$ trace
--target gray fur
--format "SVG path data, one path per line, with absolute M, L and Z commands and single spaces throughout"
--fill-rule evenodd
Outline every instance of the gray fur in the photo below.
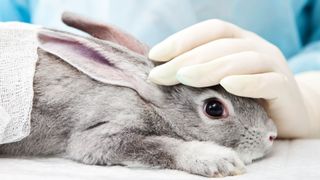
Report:
M 269 132 L 275 132 L 274 125 L 260 105 L 253 99 L 239 97 L 229 94 L 219 86 L 199 89 L 180 85 L 169 87 L 161 87 L 147 81 L 147 75 L 153 65 L 145 56 L 139 55 L 125 48 L 109 42 L 91 38 L 87 38 L 92 42 L 104 48 L 107 53 L 112 54 L 115 60 L 124 63 L 135 72 L 132 76 L 137 76 L 145 83 L 140 86 L 148 86 L 158 92 L 150 92 L 147 100 L 139 95 L 135 89 L 102 83 L 93 79 L 79 71 L 58 57 L 38 48 L 39 59 L 36 66 L 34 81 L 34 93 L 33 108 L 31 116 L 31 134 L 21 141 L 0 146 L 0 154 L 23 156 L 54 156 L 67 158 L 87 164 L 106 165 L 130 165 L 130 161 L 149 167 L 156 167 L 182 170 L 206 176 L 232 175 L 237 173 L 224 167 L 228 162 L 236 167 L 242 165 L 237 165 L 235 159 L 227 162 L 221 161 L 218 154 L 213 154 L 218 160 L 214 162 L 216 166 L 212 166 L 204 161 L 201 165 L 196 165 L 202 160 L 180 164 L 179 157 L 183 155 L 183 151 L 177 151 L 181 147 L 190 147 L 186 144 L 192 142 L 203 144 L 213 148 L 227 147 L 226 151 L 233 150 L 238 153 L 241 159 L 246 162 L 262 157 L 271 148 L 265 144 Z M 204 118 L 201 106 L 203 101 L 200 97 L 216 97 L 216 94 L 231 102 L 235 113 L 224 119 L 218 119 L 212 120 Z M 185 159 L 191 161 L 192 157 Z

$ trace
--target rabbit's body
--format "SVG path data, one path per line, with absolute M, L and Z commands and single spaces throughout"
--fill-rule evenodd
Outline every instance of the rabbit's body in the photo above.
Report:
M 229 94 L 220 87 L 198 89 L 179 85 L 171 87 L 160 87 L 151 83 L 147 82 L 147 75 L 153 65 L 145 56 L 139 55 L 125 48 L 112 43 L 92 38 L 86 38 L 62 32 L 51 32 L 39 35 L 42 45 L 38 51 L 39 59 L 37 63 L 34 81 L 34 94 L 33 109 L 31 115 L 31 134 L 21 141 L 0 146 L 0 154 L 31 156 L 57 156 L 71 159 L 88 164 L 111 165 L 139 165 L 183 170 L 192 173 L 207 176 L 224 176 L 242 173 L 244 169 L 243 161 L 247 163 L 263 156 L 269 151 L 272 144 L 268 138 L 275 135 L 275 126 L 260 105 L 253 99 L 239 97 Z M 215 119 L 207 116 L 203 111 L 203 104 L 213 98 L 221 100 L 228 112 L 227 116 Z M 105 68 L 100 71 L 100 67 Z

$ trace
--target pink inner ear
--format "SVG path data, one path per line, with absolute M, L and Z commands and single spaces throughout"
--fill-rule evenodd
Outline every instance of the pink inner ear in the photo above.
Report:
M 131 79 L 114 64 L 117 62 L 112 62 L 104 53 L 98 50 L 100 48 L 95 44 L 88 40 L 64 34 L 60 33 L 50 32 L 39 32 L 38 36 L 40 43 L 40 48 L 63 59 L 63 60 L 92 78 L 101 82 L 118 85 L 127 86 L 134 86 L 129 82 L 133 80 Z M 112 54 L 112 52 L 109 53 Z
M 81 56 L 89 58 L 87 59 L 89 60 L 95 61 L 98 63 L 104 64 L 110 66 L 114 66 L 107 58 L 97 51 L 92 50 L 88 47 L 84 45 L 81 44 L 73 39 L 63 39 L 60 37 L 53 34 L 49 34 L 51 35 L 49 37 L 48 34 L 42 33 L 44 32 L 38 34 L 38 37 L 41 43 L 44 45 L 47 43 L 52 43 L 53 47 L 55 45 L 62 45 L 68 47 L 67 49 L 71 50 L 72 51 L 76 51 L 73 53 L 76 53 Z M 54 49 L 58 48 L 60 47 L 56 47 Z
M 76 54 L 77 52 L 79 56 L 82 56 L 88 58 L 88 60 L 91 60 L 97 62 L 98 64 L 110 66 L 114 68 L 116 68 L 114 64 L 110 62 L 110 60 L 106 57 L 100 53 L 80 44 L 76 43 L 72 45 L 70 43 L 70 46 L 74 46 L 73 49 L 75 52 Z

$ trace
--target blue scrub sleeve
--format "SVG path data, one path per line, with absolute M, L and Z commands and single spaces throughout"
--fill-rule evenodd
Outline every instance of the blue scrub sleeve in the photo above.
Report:
M 301 52 L 290 59 L 289 60 L 289 65 L 292 71 L 296 74 L 307 71 L 320 71 L 320 2 L 319 0 L 315 0 L 312 5 L 310 9 L 310 15 L 309 19 L 311 24 L 310 25 L 310 36 L 308 36 L 309 40 L 308 42 Z
M 31 11 L 32 7 L 34 4 L 35 3 L 34 0 L 0 0 L 0 21 L 16 21 L 27 22 L 31 22 Z

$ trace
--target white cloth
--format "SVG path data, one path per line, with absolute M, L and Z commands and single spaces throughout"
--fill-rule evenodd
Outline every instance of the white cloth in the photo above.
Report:
M 33 80 L 35 68 L 35 64 L 37 60 L 37 42 L 36 33 L 39 26 L 37 26 L 21 23 L 12 22 L 8 23 L 0 23 L 0 144 L 18 141 L 28 135 L 30 131 L 30 116 L 32 107 L 33 91 Z
M 177 180 L 320 180 L 320 140 L 294 140 L 292 141 L 276 141 L 272 153 L 267 157 L 255 162 L 247 167 L 247 173 L 239 176 L 234 176 L 223 178 L 207 178 L 189 174 L 184 172 L 172 170 L 161 170 L 138 168 L 129 168 L 117 166 L 112 167 L 96 166 L 86 165 L 64 159 L 52 158 L 9 158 L 4 157 L 0 158 L 0 174 L 1 180 L 58 180 L 118 180 L 166 180 L 170 179 Z

